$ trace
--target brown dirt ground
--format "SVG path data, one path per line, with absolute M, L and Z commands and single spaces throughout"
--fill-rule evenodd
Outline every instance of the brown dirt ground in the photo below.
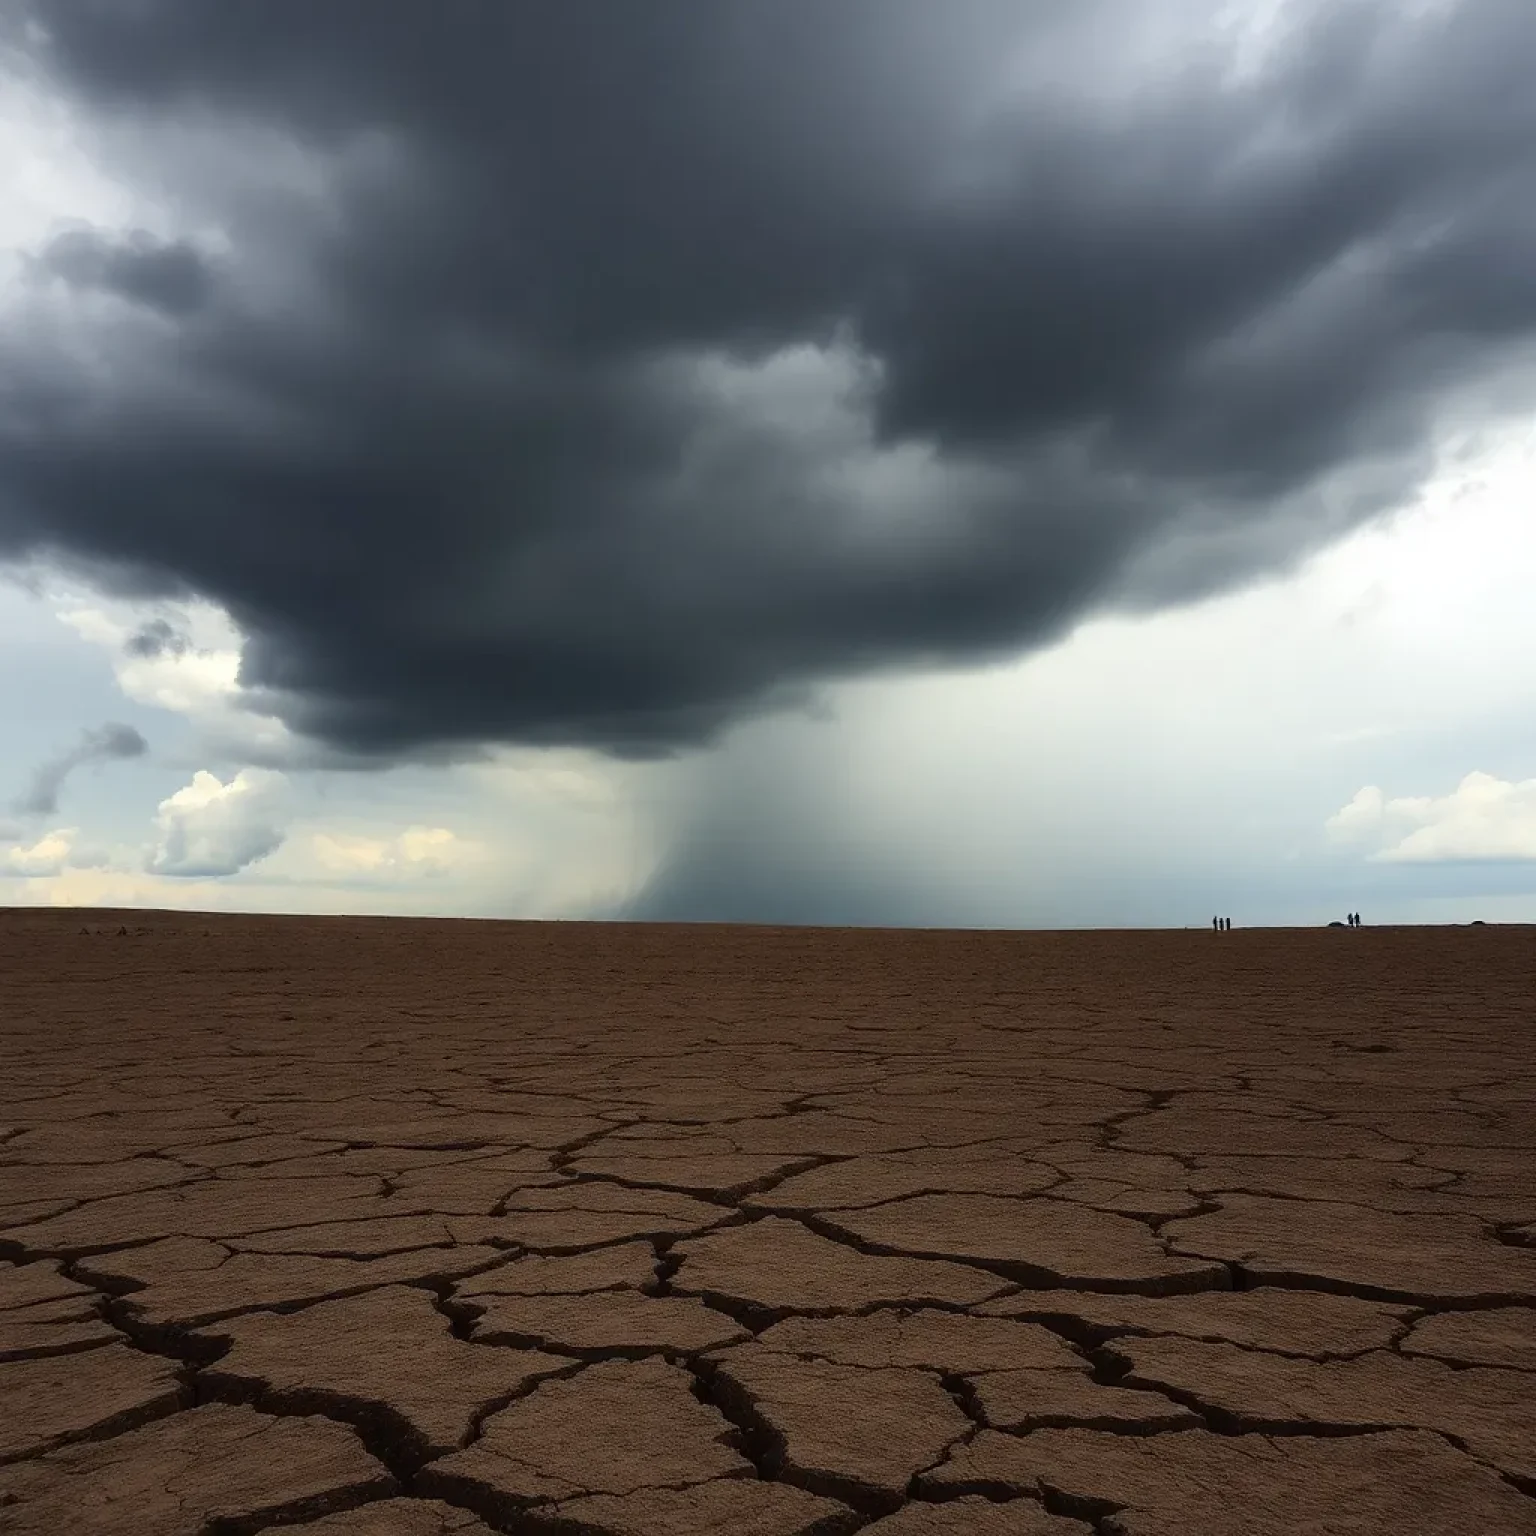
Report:
M 488 1530 L 574 1536 L 906 1536 L 1239 1536 L 1536 1533 L 1536 930 L 1520 928 L 1037 934 L 213 917 L 157 913 L 0 911 L 0 1530 L 20 1536 L 231 1536 L 283 1526 L 324 1536 L 482 1536 Z

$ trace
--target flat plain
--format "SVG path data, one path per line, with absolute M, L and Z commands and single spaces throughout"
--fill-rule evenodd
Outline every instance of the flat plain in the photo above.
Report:
M 230 1536 L 282 1527 L 319 1536 L 584 1536 L 961 1536 L 1458 1536 L 1536 1532 L 1536 932 L 1520 927 L 1039 933 L 540 924 L 9 910 L 0 919 L 0 1530 L 18 1536 Z

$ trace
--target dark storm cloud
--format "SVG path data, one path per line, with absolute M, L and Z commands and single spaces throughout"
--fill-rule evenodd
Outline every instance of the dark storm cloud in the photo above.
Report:
M 130 656 L 152 660 L 168 654 L 175 656 L 185 655 L 192 647 L 191 640 L 162 617 L 144 623 L 124 644 L 123 649 Z
M 138 731 L 127 724 L 108 722 L 97 728 L 84 730 L 76 745 L 40 765 L 35 771 L 28 791 L 16 801 L 16 809 L 27 815 L 48 815 L 57 811 L 59 795 L 67 778 L 78 768 L 87 764 L 129 759 L 145 755 L 149 745 Z
M 199 308 L 207 296 L 210 284 L 208 269 L 195 249 L 187 241 L 163 242 L 138 229 L 119 239 L 91 229 L 72 229 L 52 238 L 37 264 L 40 271 L 82 289 L 97 289 L 173 316 L 185 315 Z
M 62 90 L 140 149 L 139 171 L 228 242 L 217 283 L 140 277 L 177 330 L 106 316 L 87 367 L 65 316 L 35 317 L 0 347 L 0 551 L 82 563 L 120 591 L 202 594 L 224 604 L 249 638 L 241 679 L 265 706 L 341 751 L 390 754 L 485 741 L 583 742 L 637 754 L 694 742 L 836 675 L 1000 655 L 1051 638 L 1095 606 L 1179 600 L 1277 565 L 1405 496 L 1424 472 L 1435 417 L 1529 354 L 1536 316 L 1536 93 L 1527 88 L 1536 12 L 1525 0 L 1304 5 L 1255 72 L 1223 75 L 1197 0 L 1028 6 L 1015 0 L 668 0 L 417 4 L 415 0 L 33 0 L 32 48 Z M 82 253 L 129 249 L 103 231 Z

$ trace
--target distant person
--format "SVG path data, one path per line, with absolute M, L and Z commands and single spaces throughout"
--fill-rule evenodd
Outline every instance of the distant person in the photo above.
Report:
M 1220 918 L 1213 916 L 1212 923 L 1213 931 L 1220 931 L 1221 925 Z
M 1362 920 L 1361 916 L 1358 912 L 1354 912 L 1354 926 L 1357 927 L 1362 926 Z
M 1229 917 L 1223 919 L 1223 929 L 1226 931 L 1230 931 L 1231 927 L 1231 919 Z

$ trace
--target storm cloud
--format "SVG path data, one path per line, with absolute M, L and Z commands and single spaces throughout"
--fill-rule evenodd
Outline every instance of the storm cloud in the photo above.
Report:
M 187 241 L 162 242 L 146 231 L 136 229 L 120 239 L 91 228 L 64 231 L 51 240 L 34 268 L 38 275 L 56 277 L 77 288 L 105 292 L 175 317 L 197 309 L 208 295 L 209 273 L 197 251 Z
M 33 0 L 15 6 L 14 43 L 88 125 L 115 134 L 115 173 L 172 195 L 186 230 L 69 232 L 37 257 L 72 290 L 106 290 L 130 302 L 104 308 L 39 294 L 0 344 L 0 557 L 65 560 L 113 591 L 217 600 L 247 636 L 241 679 L 252 702 L 334 749 L 383 757 L 488 742 L 574 743 L 642 757 L 709 741 L 745 716 L 807 703 L 826 679 L 1000 657 L 1052 640 L 1092 611 L 1180 602 L 1284 566 L 1410 496 L 1432 466 L 1436 435 L 1530 408 L 1536 316 L 1536 13 L 1525 0 L 1291 2 L 1263 40 L 1238 35 L 1214 2 L 1091 0 L 1071 8 L 1006 0 L 657 0 L 419 4 L 414 0 Z
M 124 652 L 133 657 L 152 660 L 168 655 L 179 656 L 187 654 L 192 648 L 191 640 L 164 618 L 156 618 L 143 623 L 124 643 Z
M 140 732 L 130 725 L 116 722 L 108 722 L 99 727 L 83 730 L 76 745 L 41 763 L 34 772 L 28 790 L 16 800 L 16 809 L 26 815 L 49 815 L 57 811 L 60 794 L 67 779 L 77 769 L 88 764 L 131 759 L 142 756 L 148 751 L 148 744 Z

